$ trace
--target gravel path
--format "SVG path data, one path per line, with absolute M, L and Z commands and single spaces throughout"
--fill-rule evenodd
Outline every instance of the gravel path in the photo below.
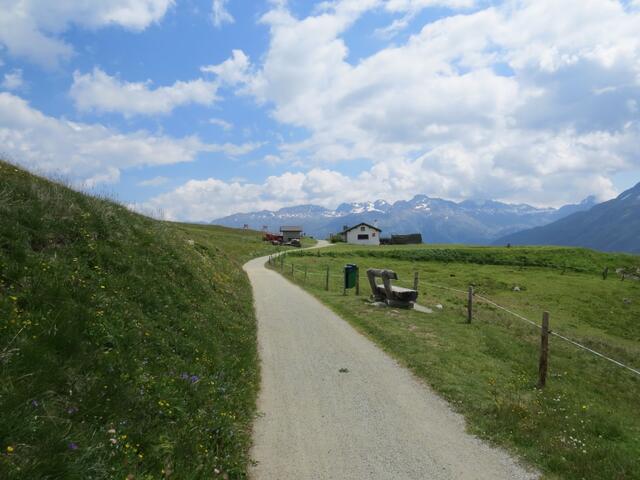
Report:
M 314 298 L 276 273 L 265 268 L 266 257 L 249 261 L 245 266 L 253 287 L 258 324 L 259 351 L 262 363 L 262 382 L 258 405 L 260 416 L 255 423 L 252 456 L 258 462 L 251 472 L 251 477 L 258 480 L 353 479 L 534 479 L 537 475 L 518 466 L 513 458 L 466 433 L 462 417 L 454 413 L 444 401 L 334 313 Z

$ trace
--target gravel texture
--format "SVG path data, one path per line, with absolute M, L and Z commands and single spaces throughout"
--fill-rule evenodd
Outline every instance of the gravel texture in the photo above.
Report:
M 245 266 L 253 287 L 258 324 L 259 349 L 261 360 L 262 382 L 258 405 L 259 416 L 255 423 L 252 456 L 257 463 L 251 470 L 251 477 L 256 480 L 355 479 L 535 479 L 538 474 L 521 466 L 504 451 L 491 447 L 466 432 L 463 418 L 451 410 L 447 403 L 329 309 L 314 298 L 276 273 L 265 268 L 266 257 L 249 261 Z

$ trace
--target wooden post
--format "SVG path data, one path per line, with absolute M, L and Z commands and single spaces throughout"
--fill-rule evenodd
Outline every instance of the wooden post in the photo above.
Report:
M 539 363 L 539 378 L 537 388 L 541 389 L 545 388 L 548 368 L 548 351 L 549 349 L 548 345 L 549 337 L 549 313 L 544 311 L 543 315 L 541 333 L 541 345 Z
M 606 280 L 608 276 L 608 273 L 609 269 L 610 268 L 606 267 L 605 268 L 603 271 L 602 276 L 603 280 Z
M 291 274 L 293 280 L 294 278 L 294 265 L 292 262 L 291 269 Z
M 474 290 L 473 286 L 469 286 L 468 297 L 468 312 L 467 323 L 471 323 L 472 322 L 473 314 L 473 300 Z
M 360 294 L 360 284 L 359 277 L 360 279 L 359 272 L 359 267 L 357 267 L 356 270 L 356 287 L 355 285 L 356 291 L 356 295 L 359 296 Z
M 419 273 L 418 272 L 414 272 L 414 276 L 413 287 L 414 290 L 418 291 L 419 275 Z
M 329 289 L 329 282 L 330 268 L 331 267 L 327 266 L 326 273 L 325 290 L 328 291 Z

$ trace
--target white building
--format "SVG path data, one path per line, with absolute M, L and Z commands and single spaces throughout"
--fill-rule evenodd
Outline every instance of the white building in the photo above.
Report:
M 341 233 L 342 236 L 345 242 L 350 244 L 369 245 L 380 245 L 380 237 L 381 229 L 363 222 L 350 228 L 345 228 Z

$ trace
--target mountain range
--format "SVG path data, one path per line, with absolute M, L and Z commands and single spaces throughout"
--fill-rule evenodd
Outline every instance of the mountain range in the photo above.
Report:
M 283 208 L 276 211 L 265 210 L 251 213 L 241 213 L 214 220 L 214 224 L 232 227 L 242 227 L 246 224 L 255 229 L 266 227 L 269 231 L 278 231 L 281 225 L 301 225 L 307 235 L 323 238 L 340 231 L 347 225 L 351 226 L 360 222 L 375 223 L 382 229 L 382 237 L 394 234 L 421 233 L 425 243 L 448 243 L 489 244 L 506 235 L 534 227 L 545 225 L 577 212 L 588 210 L 597 203 L 595 197 L 589 197 L 578 204 L 556 208 L 538 208 L 525 204 L 511 204 L 494 201 L 481 201 L 469 200 L 457 202 L 417 194 L 411 200 L 392 203 L 383 200 L 355 203 L 343 203 L 334 210 L 315 205 L 303 205 Z
M 606 251 L 615 251 L 635 253 L 640 253 L 640 183 L 634 187 L 622 193 L 616 198 L 594 206 L 587 210 L 574 213 L 547 225 L 525 230 L 505 236 L 497 240 L 495 244 L 532 245 L 554 245 L 581 246 Z

